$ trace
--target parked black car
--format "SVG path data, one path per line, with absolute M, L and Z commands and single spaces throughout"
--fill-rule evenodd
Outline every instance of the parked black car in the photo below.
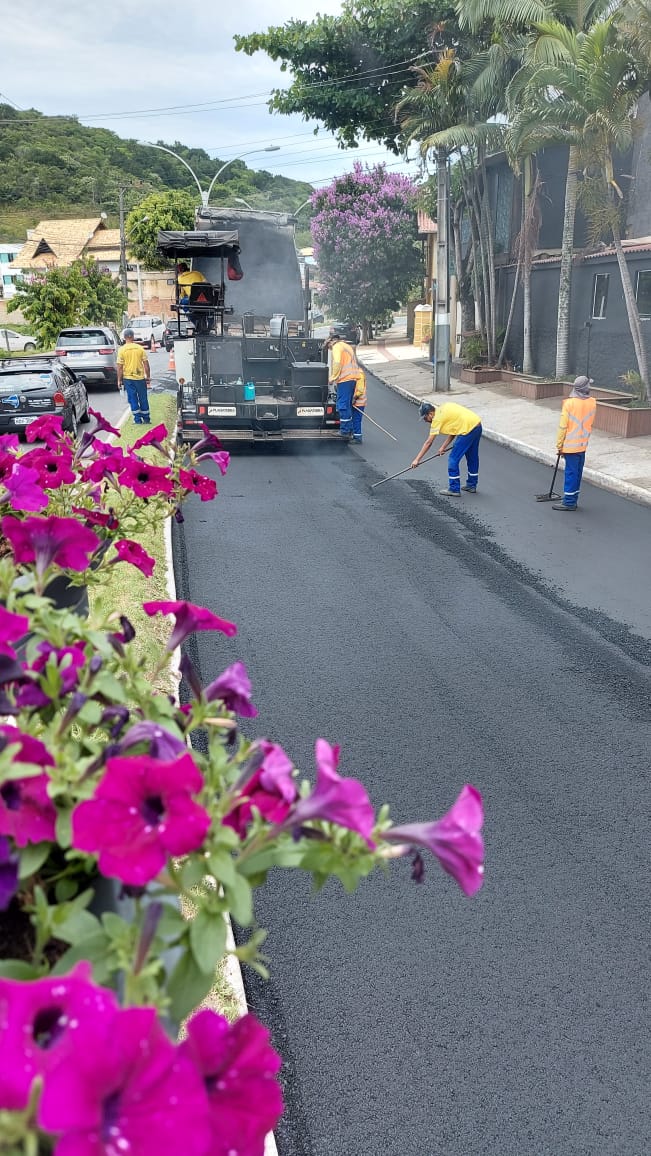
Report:
M 175 340 L 180 338 L 181 340 L 190 338 L 194 336 L 195 328 L 193 324 L 189 321 L 187 317 L 181 317 L 180 322 L 174 317 L 166 323 L 163 335 L 162 343 L 168 353 L 170 352 L 174 345 Z
M 0 434 L 12 433 L 24 435 L 27 426 L 37 418 L 46 414 L 56 414 L 63 416 L 63 428 L 76 436 L 78 424 L 90 421 L 88 395 L 84 382 L 64 365 L 55 354 L 14 359 L 0 362 Z
M 359 326 L 351 322 L 344 322 L 334 321 L 329 328 L 346 341 L 354 345 L 358 344 L 361 338 L 361 331 Z

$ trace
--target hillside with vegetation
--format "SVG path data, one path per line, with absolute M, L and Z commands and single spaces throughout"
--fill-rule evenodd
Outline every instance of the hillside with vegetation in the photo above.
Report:
M 94 216 L 106 211 L 111 227 L 117 225 L 118 189 L 124 187 L 127 211 L 150 193 L 174 189 L 196 193 L 196 187 L 184 166 L 161 151 L 121 137 L 107 129 L 85 126 L 73 117 L 48 117 L 35 110 L 20 111 L 0 102 L 0 242 L 24 238 L 25 230 L 44 218 Z M 214 205 L 232 203 L 234 197 L 245 198 L 252 206 L 287 212 L 297 208 L 313 192 L 310 184 L 249 167 L 239 159 L 228 166 L 210 198 Z M 221 162 L 201 149 L 187 148 L 179 142 L 162 142 L 182 156 L 195 171 L 204 188 L 208 186 Z

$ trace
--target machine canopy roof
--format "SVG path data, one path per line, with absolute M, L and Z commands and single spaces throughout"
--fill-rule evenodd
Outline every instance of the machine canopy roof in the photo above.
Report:
M 233 229 L 223 230 L 180 231 L 172 230 L 160 230 L 158 234 L 157 245 L 160 252 L 169 257 L 195 256 L 218 257 L 226 257 L 239 253 L 240 249 L 238 236 L 238 231 Z

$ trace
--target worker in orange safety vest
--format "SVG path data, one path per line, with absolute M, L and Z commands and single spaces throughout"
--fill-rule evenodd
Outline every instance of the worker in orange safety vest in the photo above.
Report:
M 569 398 L 563 403 L 557 436 L 557 449 L 565 458 L 564 490 L 562 503 L 552 505 L 554 510 L 565 512 L 576 511 L 586 453 L 596 411 L 596 400 L 589 395 L 594 381 L 586 376 L 580 376 L 575 379 Z
M 348 442 L 352 439 L 361 441 L 361 415 L 359 436 L 354 435 L 352 404 L 356 383 L 363 372 L 359 367 L 353 347 L 331 331 L 327 344 L 330 354 L 329 383 L 336 386 L 336 407 L 340 421 L 340 436 Z

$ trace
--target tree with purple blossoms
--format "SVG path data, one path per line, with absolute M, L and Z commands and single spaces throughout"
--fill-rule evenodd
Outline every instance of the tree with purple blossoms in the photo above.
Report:
M 314 198 L 315 215 L 312 220 L 312 230 L 325 301 L 333 315 L 363 324 L 363 340 L 368 340 L 371 322 L 399 306 L 418 277 L 421 269 L 421 256 L 417 245 L 416 188 L 409 179 L 399 174 L 389 173 L 384 165 L 365 167 L 357 162 L 352 172 L 337 178 Z

